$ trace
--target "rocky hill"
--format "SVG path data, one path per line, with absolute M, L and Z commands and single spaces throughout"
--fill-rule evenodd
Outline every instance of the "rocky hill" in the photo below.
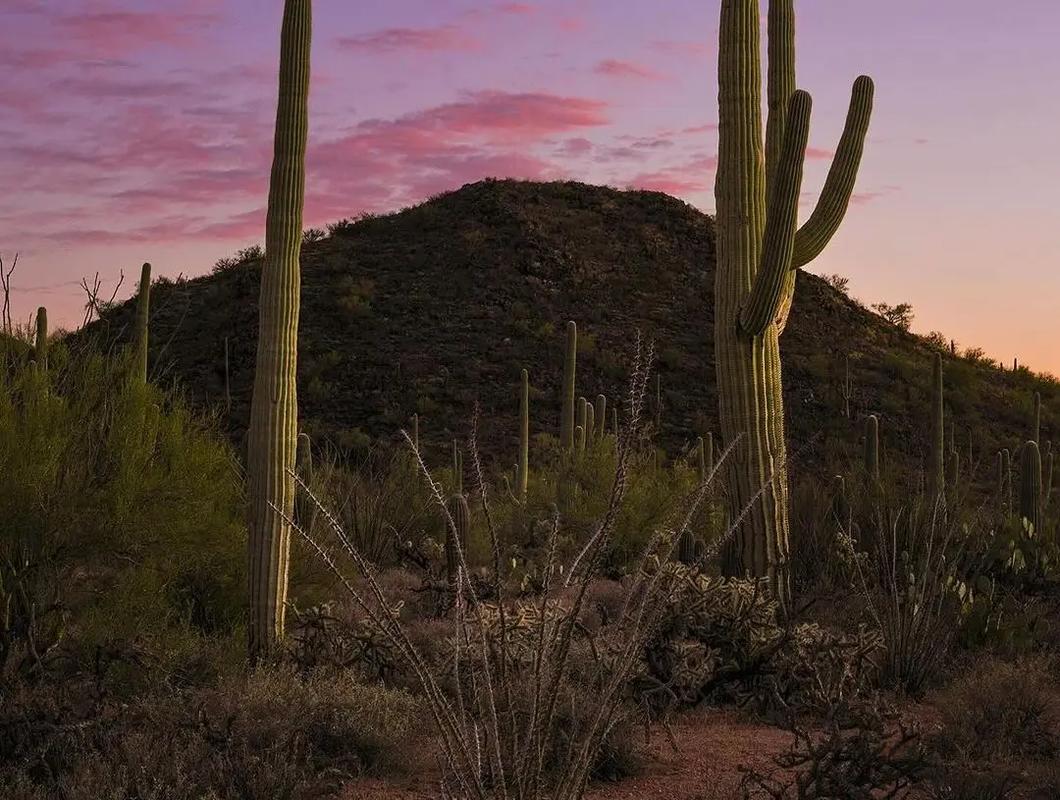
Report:
M 487 181 L 473 184 L 397 213 L 336 224 L 326 236 L 311 236 L 303 253 L 299 391 L 305 430 L 346 450 L 393 438 L 414 412 L 420 414 L 422 436 L 439 460 L 451 438 L 465 436 L 476 399 L 482 407 L 481 440 L 486 450 L 510 462 L 516 441 L 517 385 L 520 368 L 530 370 L 533 432 L 557 432 L 564 324 L 570 318 L 580 323 L 579 394 L 622 396 L 631 341 L 637 329 L 656 342 L 661 393 L 661 443 L 673 456 L 705 431 L 718 431 L 714 376 L 712 299 L 714 243 L 712 218 L 665 194 L 562 183 Z M 811 274 L 799 275 L 792 319 L 782 340 L 789 431 L 796 469 L 833 470 L 857 456 L 863 415 L 880 415 L 883 458 L 916 465 L 926 436 L 931 344 L 892 325 Z M 195 403 L 216 409 L 238 443 L 249 418 L 261 259 L 252 252 L 194 280 L 157 283 L 153 296 L 150 361 L 156 379 L 177 379 Z M 946 353 L 947 405 L 960 451 L 982 461 L 981 475 L 992 475 L 994 454 L 999 446 L 1015 447 L 1029 435 L 1033 392 L 1043 392 L 1043 440 L 1050 437 L 1060 400 L 1057 384 Z M 123 338 L 133 315 L 131 302 L 110 311 L 93 329 L 110 339 Z M 850 418 L 842 395 L 847 362 L 850 374 Z M 225 342 L 229 353 L 230 404 L 226 401 Z

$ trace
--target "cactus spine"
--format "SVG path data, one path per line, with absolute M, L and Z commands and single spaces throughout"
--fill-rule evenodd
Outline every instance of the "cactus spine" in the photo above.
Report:
M 281 38 L 280 74 L 273 161 L 266 225 L 266 250 L 260 288 L 258 339 L 253 397 L 248 433 L 248 500 L 250 607 L 248 641 L 251 658 L 255 661 L 268 654 L 283 637 L 291 529 L 277 510 L 291 517 L 294 503 L 294 482 L 288 473 L 295 465 L 297 438 L 297 399 L 296 388 L 297 342 L 300 302 L 300 253 L 304 196 L 312 17 L 312 0 L 286 0 Z
M 152 268 L 150 263 L 143 263 L 137 299 L 135 322 L 135 346 L 136 350 L 135 373 L 136 379 L 142 383 L 146 383 L 148 374 L 148 346 L 150 305 L 151 275 Z
M 728 575 L 764 577 L 782 604 L 790 599 L 788 495 L 779 340 L 790 310 L 797 268 L 807 265 L 823 251 L 844 218 L 853 188 L 871 112 L 873 84 L 866 76 L 855 81 L 846 127 L 816 209 L 801 229 L 797 229 L 797 215 L 811 106 L 810 94 L 795 89 L 794 0 L 771 0 L 769 7 L 768 122 L 763 153 L 761 109 L 760 21 L 759 0 L 722 0 L 719 57 L 719 159 L 716 183 L 717 264 L 715 287 L 715 343 L 722 438 L 735 444 L 736 452 L 726 465 L 731 518 L 740 521 L 725 553 L 723 568 Z
M 43 306 L 38 308 L 36 316 L 36 332 L 34 348 L 34 357 L 37 369 L 42 373 L 46 374 L 48 370 L 48 330 L 47 309 Z
M 524 368 L 521 372 L 520 412 L 520 436 L 519 453 L 517 465 L 517 489 L 520 498 L 525 498 L 528 490 L 529 454 L 529 386 L 528 371 Z
M 1041 514 L 1042 476 L 1040 452 L 1037 443 L 1030 439 L 1022 448 L 1020 477 L 1021 481 L 1020 496 L 1020 514 L 1025 527 L 1030 534 L 1036 536 L 1041 534 Z
M 877 415 L 870 415 L 866 418 L 865 433 L 865 469 L 871 481 L 879 481 L 880 475 L 879 452 L 879 423 Z
M 931 415 L 929 449 L 929 459 L 927 473 L 927 483 L 928 499 L 933 505 L 944 491 L 945 483 L 944 402 L 944 393 L 941 355 L 936 353 L 933 362 L 931 398 Z
M 575 401 L 577 342 L 577 325 L 573 320 L 567 323 L 567 337 L 562 390 L 562 407 L 560 433 L 561 446 L 565 451 L 570 452 L 574 450 L 575 418 Z
M 449 519 L 446 528 L 445 545 L 448 585 L 454 590 L 457 586 L 462 562 L 466 562 L 466 551 L 470 529 L 470 512 L 468 504 L 462 493 L 454 493 L 448 502 L 447 507 Z

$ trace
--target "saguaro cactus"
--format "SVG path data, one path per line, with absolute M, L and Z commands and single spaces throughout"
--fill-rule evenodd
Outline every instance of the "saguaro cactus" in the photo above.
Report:
M 266 225 L 266 249 L 260 289 L 258 337 L 254 386 L 248 434 L 248 498 L 250 613 L 248 636 L 251 658 L 256 660 L 267 654 L 283 636 L 291 528 L 276 509 L 290 517 L 293 512 L 294 484 L 289 472 L 295 465 L 298 427 L 296 382 L 297 340 L 300 304 L 300 253 L 304 196 L 312 17 L 312 0 L 286 0 L 282 29 L 278 102 L 273 161 Z
M 142 383 L 146 383 L 148 374 L 148 352 L 151 276 L 152 268 L 150 263 L 143 263 L 137 299 L 135 322 L 135 351 L 136 355 L 135 366 L 135 378 Z
M 931 416 L 927 481 L 928 500 L 934 504 L 945 489 L 944 393 L 941 355 L 936 353 L 933 362 L 931 397 Z
M 605 395 L 599 394 L 596 399 L 595 404 L 595 410 L 594 417 L 596 424 L 596 429 L 595 436 L 602 440 L 606 434 L 606 422 L 607 400 Z
M 715 289 L 715 343 L 722 438 L 735 446 L 735 456 L 726 462 L 731 518 L 740 521 L 722 562 L 725 573 L 767 578 L 775 595 L 784 604 L 790 596 L 788 495 L 779 338 L 787 322 L 794 291 L 795 271 L 818 257 L 838 228 L 849 204 L 871 114 L 873 83 L 866 76 L 856 80 L 846 126 L 817 207 L 801 229 L 796 225 L 811 106 L 810 94 L 795 90 L 794 0 L 771 0 L 769 7 L 768 121 L 763 152 L 761 86 L 759 0 L 722 0 L 719 57 L 719 157 L 716 182 L 717 263 Z
M 34 358 L 36 365 L 40 372 L 46 374 L 48 370 L 48 328 L 47 309 L 43 306 L 38 308 L 36 316 L 36 332 L 34 348 Z
M 577 325 L 573 320 L 567 323 L 567 335 L 562 392 L 562 407 L 560 433 L 561 448 L 569 452 L 574 449 L 575 415 L 575 399 L 577 344 Z
M 524 368 L 521 372 L 520 412 L 520 436 L 519 453 L 517 465 L 517 489 L 520 498 L 525 498 L 528 488 L 529 438 L 529 386 L 528 371 Z
M 1007 510 L 1011 510 L 1012 506 L 1012 490 L 1011 453 L 1006 447 L 999 452 L 1000 459 L 999 472 L 1001 495 L 1001 500 L 1003 507 Z
M 1040 445 L 1041 411 L 1041 397 L 1040 392 L 1035 392 L 1033 406 L 1033 418 L 1032 439 L 1035 443 Z
M 314 478 L 313 473 L 314 467 L 312 453 L 312 443 L 308 434 L 303 432 L 298 435 L 296 461 L 296 471 L 303 482 L 312 488 Z M 305 493 L 296 491 L 295 512 L 294 521 L 306 531 L 312 531 L 316 506 Z
M 448 582 L 451 588 L 456 589 L 462 558 L 466 562 L 466 551 L 470 529 L 470 510 L 465 497 L 460 493 L 453 494 L 447 504 L 448 515 L 451 519 L 451 524 L 446 520 L 445 550 Z
M 866 418 L 865 431 L 865 465 L 866 473 L 872 481 L 878 481 L 880 477 L 879 454 L 879 421 L 877 415 L 870 415 Z
M 1023 447 L 1021 451 L 1020 484 L 1020 514 L 1025 527 L 1031 535 L 1037 536 L 1041 534 L 1042 484 L 1042 476 L 1040 452 L 1037 443 L 1030 439 Z

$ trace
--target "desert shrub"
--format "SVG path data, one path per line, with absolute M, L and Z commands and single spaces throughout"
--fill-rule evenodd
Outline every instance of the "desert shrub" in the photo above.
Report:
M 877 634 L 863 629 L 847 634 L 828 630 L 817 624 L 782 624 L 778 605 L 756 581 L 714 578 L 674 565 L 666 567 L 680 575 L 656 633 L 646 644 L 642 673 L 639 677 L 638 693 L 657 710 L 707 701 L 739 703 L 770 714 L 795 709 L 805 712 L 822 712 L 837 702 L 857 696 L 872 684 L 880 642 Z
M 943 726 L 937 746 L 946 753 L 971 761 L 988 760 L 1003 764 L 1025 759 L 1046 760 L 1054 758 L 1058 753 L 1057 728 L 1058 721 L 1053 706 L 1055 680 L 1046 663 L 1035 658 L 1014 663 L 985 658 L 972 664 L 951 684 L 939 693 L 935 702 L 942 716 Z
M 129 380 L 127 359 L 87 350 L 70 355 L 63 366 L 45 374 L 25 361 L 0 374 L 0 516 L 0 593 L 15 599 L 2 636 L 9 654 L 16 639 L 33 650 L 32 638 L 42 610 L 59 609 L 70 618 L 66 631 L 89 648 L 110 639 L 130 639 L 167 626 L 187 624 L 205 632 L 229 629 L 241 619 L 244 549 L 239 469 L 229 448 L 177 398 Z
M 418 716 L 415 702 L 406 694 L 360 684 L 346 674 L 318 674 L 306 680 L 286 671 L 273 669 L 227 679 L 217 687 L 153 694 L 128 705 L 99 698 L 73 705 L 66 691 L 49 694 L 39 691 L 10 698 L 0 713 L 0 792 L 10 798 L 57 798 L 64 800 L 147 797 L 181 800 L 196 798 L 312 798 L 336 795 L 349 778 L 381 770 L 395 771 L 403 761 L 406 740 Z
M 880 797 L 895 798 L 913 797 L 912 789 L 930 774 L 931 763 L 918 727 L 903 722 L 897 715 L 873 701 L 865 700 L 853 704 L 844 701 L 833 706 L 820 733 L 804 727 L 793 718 L 787 721 L 793 740 L 788 750 L 775 758 L 775 769 L 768 771 L 746 770 L 741 789 L 743 798 L 771 798 L 775 800 L 873 800 Z

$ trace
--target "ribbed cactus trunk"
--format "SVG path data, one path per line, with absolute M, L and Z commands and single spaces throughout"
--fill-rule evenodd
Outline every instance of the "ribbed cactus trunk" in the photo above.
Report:
M 46 374 L 48 370 L 48 328 L 47 309 L 43 306 L 38 308 L 36 316 L 36 330 L 34 348 L 34 357 L 37 368 L 42 373 Z
M 760 16 L 758 0 L 722 0 L 719 57 L 719 157 L 716 182 L 717 264 L 715 290 L 715 344 L 722 438 L 725 443 L 735 443 L 734 456 L 726 461 L 731 518 L 740 521 L 722 559 L 725 573 L 766 578 L 777 599 L 786 604 L 790 596 L 788 496 L 779 338 L 785 326 L 793 297 L 796 270 L 817 257 L 837 230 L 849 204 L 871 113 L 873 85 L 867 77 L 856 80 L 846 127 L 816 209 L 801 229 L 796 225 L 811 106 L 810 95 L 795 89 L 795 41 L 793 0 L 770 0 L 769 13 L 768 129 L 763 143 L 761 105 Z
M 931 407 L 930 432 L 927 473 L 927 496 L 930 503 L 935 504 L 945 488 L 945 458 L 944 391 L 941 355 L 936 353 L 933 362 L 931 389 Z
M 283 637 L 291 529 L 276 509 L 292 515 L 294 502 L 294 483 L 288 472 L 295 466 L 298 427 L 297 422 L 296 367 L 300 296 L 300 254 L 305 177 L 312 15 L 312 0 L 286 0 L 282 30 L 278 106 L 266 230 L 266 252 L 261 280 L 256 368 L 248 436 L 249 562 L 250 597 L 249 646 L 251 658 L 257 661 L 269 654 Z
M 875 482 L 879 481 L 880 476 L 879 453 L 879 421 L 877 415 L 870 415 L 866 418 L 865 433 L 865 468 L 869 479 Z
M 1040 536 L 1042 532 L 1042 521 L 1041 517 L 1042 507 L 1042 472 L 1040 452 L 1036 442 L 1029 440 L 1023 447 L 1021 451 L 1020 480 L 1020 514 L 1025 528 L 1031 536 Z
M 517 490 L 520 498 L 525 498 L 528 490 L 529 460 L 529 440 L 530 436 L 529 413 L 529 384 L 528 371 L 524 368 L 521 372 L 520 412 L 520 434 L 517 477 Z
M 561 447 L 568 452 L 574 450 L 575 416 L 576 369 L 577 345 L 577 325 L 573 320 L 567 323 L 567 333 L 562 390 L 562 400 L 560 434 Z
M 146 383 L 148 375 L 148 352 L 151 278 L 152 268 L 150 263 L 143 263 L 137 299 L 135 322 L 135 378 L 142 383 Z

